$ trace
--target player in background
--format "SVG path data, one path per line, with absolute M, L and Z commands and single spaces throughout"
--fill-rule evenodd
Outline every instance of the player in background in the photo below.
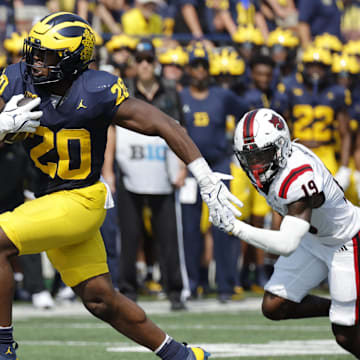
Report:
M 139 39 L 123 34 L 120 35 L 113 35 L 109 41 L 105 45 L 109 55 L 108 63 L 111 68 L 110 72 L 125 79 L 134 77 L 136 73 L 135 61 L 134 52 Z
M 251 81 L 248 85 L 248 89 L 244 94 L 244 101 L 248 104 L 250 109 L 261 108 L 269 108 L 272 100 L 272 90 L 271 86 L 273 78 L 274 62 L 269 56 L 257 54 L 252 57 L 249 64 Z M 236 166 L 233 167 L 234 182 L 238 182 L 232 186 L 232 191 L 243 203 L 246 209 L 242 217 L 243 220 L 246 212 L 248 223 L 259 228 L 263 228 L 265 223 L 265 217 L 270 213 L 270 208 L 262 196 L 253 187 L 236 159 Z M 242 245 L 243 259 L 243 265 L 241 271 L 241 283 L 245 290 L 251 290 L 262 294 L 267 278 L 265 270 L 265 252 L 248 244 L 244 241 Z M 251 275 L 254 271 L 254 276 Z
M 285 77 L 293 75 L 296 70 L 297 64 L 297 55 L 298 47 L 300 42 L 298 37 L 292 31 L 288 29 L 276 28 L 274 31 L 270 32 L 269 36 L 267 40 L 267 45 L 270 50 L 270 55 L 275 63 L 275 67 L 273 77 L 272 87 L 275 89 L 277 84 L 285 78 Z
M 24 44 L 25 61 L 7 67 L 0 77 L 0 141 L 10 133 L 28 133 L 24 145 L 39 174 L 39 190 L 36 194 L 36 199 L 0 216 L 0 283 L 0 360 L 16 360 L 13 343 L 12 310 L 13 276 L 9 260 L 14 256 L 46 251 L 53 265 L 60 273 L 64 282 L 81 298 L 86 308 L 95 316 L 107 322 L 118 331 L 138 343 L 152 350 L 162 359 L 202 360 L 207 358 L 207 353 L 201 349 L 187 347 L 171 338 L 147 318 L 143 310 L 124 296 L 114 290 L 109 276 L 104 245 L 99 230 L 108 208 L 112 205 L 111 193 L 99 177 L 103 163 L 107 130 L 111 123 L 149 135 L 158 135 L 164 138 L 175 153 L 185 162 L 199 184 L 203 198 L 209 206 L 210 216 L 216 220 L 222 217 L 226 206 L 232 207 L 228 199 L 237 202 L 221 181 L 212 171 L 196 146 L 177 122 L 149 104 L 130 97 L 122 80 L 109 73 L 89 69 L 95 42 L 95 36 L 89 24 L 80 17 L 71 13 L 60 12 L 47 16 L 35 24 Z M 24 94 L 34 99 L 23 106 L 18 106 L 18 102 L 24 98 Z
M 275 265 L 274 273 L 266 285 L 262 306 L 263 315 L 272 320 L 277 320 L 316 317 L 329 317 L 332 325 L 332 330 L 338 344 L 358 358 L 360 357 L 359 325 L 360 271 L 359 267 L 360 243 L 360 209 L 346 199 L 342 189 L 321 160 L 308 148 L 296 142 L 291 142 L 289 130 L 283 117 L 270 109 L 258 109 L 245 114 L 238 124 L 235 132 L 234 151 L 241 165 L 254 186 L 273 209 L 284 217 L 279 230 L 269 230 L 256 228 L 237 219 L 230 212 L 225 222 L 214 222 L 214 224 L 253 245 L 271 253 L 281 255 Z M 311 290 L 327 278 L 329 282 L 330 299 L 308 294 Z
M 180 94 L 186 129 L 189 135 L 202 151 L 204 156 L 215 170 L 225 173 L 230 174 L 230 166 L 231 154 L 229 150 L 229 144 L 226 132 L 226 126 L 228 115 L 233 115 L 236 119 L 244 113 L 247 109 L 241 98 L 230 91 L 217 86 L 210 86 L 209 65 L 209 56 L 207 50 L 200 44 L 194 46 L 189 55 L 189 64 L 187 68 L 190 85 L 182 90 Z M 200 261 L 204 246 L 204 238 L 201 232 L 200 223 L 202 211 L 202 202 L 194 179 L 190 177 L 187 181 L 187 200 L 183 201 L 182 210 L 185 256 L 192 295 L 197 296 L 197 289 L 200 284 Z M 232 297 L 237 280 L 237 263 L 239 252 L 239 241 L 226 235 L 213 228 L 212 233 L 214 241 L 214 255 L 216 263 L 216 278 L 218 295 L 221 302 L 225 302 Z
M 333 59 L 332 70 L 336 83 L 346 88 L 351 93 L 351 104 L 348 109 L 350 117 L 350 128 L 352 140 L 351 143 L 351 156 L 349 162 L 349 167 L 351 170 L 350 184 L 345 193 L 346 197 L 355 205 L 359 205 L 359 200 L 358 187 L 360 183 L 360 172 L 356 170 L 355 162 L 355 158 L 358 158 L 359 147 L 360 145 L 358 132 L 360 117 L 360 108 L 359 104 L 360 98 L 360 87 L 357 81 L 360 70 L 360 65 L 355 56 L 352 56 L 345 54 L 334 54 Z M 338 135 L 336 139 L 337 143 L 337 150 L 339 152 L 341 140 Z
M 183 89 L 184 68 L 188 62 L 188 53 L 179 45 L 175 46 L 177 47 L 172 48 L 170 47 L 165 49 L 159 54 L 158 59 L 161 66 L 162 73 L 162 77 L 167 80 L 173 81 L 175 82 L 177 91 L 179 92 Z
M 331 69 L 332 59 L 331 54 L 327 50 L 310 47 L 303 54 L 301 67 L 303 69 L 294 76 L 279 84 L 272 103 L 273 108 L 283 114 L 288 121 L 292 137 L 309 148 L 323 161 L 325 165 L 336 178 L 345 190 L 349 184 L 350 170 L 348 166 L 351 142 L 349 127 L 349 117 L 347 108 L 351 103 L 350 92 L 340 85 L 334 84 L 331 75 Z M 335 132 L 339 132 L 341 140 L 340 158 L 338 163 L 336 158 L 335 147 Z

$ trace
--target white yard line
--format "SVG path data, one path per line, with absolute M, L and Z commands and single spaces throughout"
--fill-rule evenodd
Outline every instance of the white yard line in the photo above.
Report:
M 82 304 L 77 301 L 72 303 L 58 304 L 54 309 L 44 310 L 37 309 L 29 304 L 22 305 L 16 303 L 13 309 L 13 315 L 16 322 L 16 319 L 40 317 L 73 316 L 85 316 L 89 314 Z M 230 312 L 247 311 L 251 310 L 256 311 L 261 311 L 261 298 L 247 298 L 242 301 L 236 302 L 230 302 L 226 304 L 221 304 L 215 299 L 192 301 L 187 303 L 188 310 L 187 312 L 195 313 L 224 312 Z M 170 312 L 170 305 L 168 301 L 145 301 L 138 304 L 145 310 L 147 314 L 151 315 L 155 314 L 159 315 L 163 314 L 175 316 L 182 316 L 183 312 Z
M 330 328 L 330 325 L 302 325 L 300 326 L 296 325 L 292 326 L 279 324 L 273 325 L 203 325 L 199 324 L 195 325 L 189 325 L 185 324 L 181 325 L 171 324 L 163 324 L 157 321 L 157 325 L 168 330 L 195 330 L 226 331 L 276 331 L 281 331 L 312 332 L 329 332 Z M 105 329 L 112 328 L 107 323 L 75 323 L 71 324 L 57 323 L 54 321 L 53 323 L 43 324 L 42 323 L 41 328 L 46 329 L 91 329 Z M 21 324 L 21 328 L 33 328 L 33 323 L 28 324 Z M 239 316 L 239 322 L 241 322 L 241 318 Z

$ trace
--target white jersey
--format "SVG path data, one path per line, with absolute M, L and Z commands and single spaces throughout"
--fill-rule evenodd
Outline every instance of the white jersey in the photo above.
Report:
M 345 198 L 342 190 L 320 159 L 310 150 L 304 146 L 296 143 L 292 143 L 292 154 L 287 160 L 286 166 L 278 171 L 270 186 L 268 194 L 263 193 L 260 189 L 260 193 L 265 197 L 268 204 L 283 216 L 287 214 L 287 206 L 292 203 L 302 198 L 323 192 L 325 197 L 324 203 L 318 208 L 312 209 L 311 225 L 315 228 L 316 236 L 323 244 L 332 246 L 343 244 L 353 237 L 360 230 L 360 208 L 356 207 Z
M 139 194 L 171 194 L 174 190 L 172 183 L 176 166 L 178 163 L 178 158 L 173 154 L 164 140 L 157 136 L 146 136 L 120 127 L 116 127 L 116 160 L 122 172 L 124 185 L 127 190 Z

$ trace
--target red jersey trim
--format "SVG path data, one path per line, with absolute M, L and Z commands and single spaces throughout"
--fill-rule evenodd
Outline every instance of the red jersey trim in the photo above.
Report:
M 306 164 L 292 170 L 282 183 L 279 192 L 279 197 L 286 199 L 287 199 L 287 194 L 290 187 L 293 182 L 300 176 L 304 173 L 308 171 L 313 171 L 312 167 L 308 164 Z

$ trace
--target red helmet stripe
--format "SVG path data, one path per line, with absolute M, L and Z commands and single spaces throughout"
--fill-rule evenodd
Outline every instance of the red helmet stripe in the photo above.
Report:
M 252 110 L 254 111 L 249 112 L 245 119 L 243 128 L 243 132 L 244 144 L 249 143 L 254 141 L 254 121 L 256 114 L 258 110 Z

